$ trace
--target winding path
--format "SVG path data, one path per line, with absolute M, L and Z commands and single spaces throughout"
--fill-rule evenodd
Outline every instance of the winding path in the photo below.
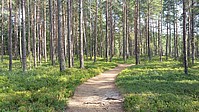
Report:
M 123 105 L 123 98 L 115 86 L 115 80 L 118 74 L 124 69 L 129 66 L 132 66 L 129 64 L 119 64 L 116 68 L 106 71 L 103 73 L 97 76 L 90 79 L 86 82 L 79 86 L 77 88 L 75 92 L 73 97 L 69 99 L 68 106 L 66 110 L 66 112 L 123 112 L 122 103 Z

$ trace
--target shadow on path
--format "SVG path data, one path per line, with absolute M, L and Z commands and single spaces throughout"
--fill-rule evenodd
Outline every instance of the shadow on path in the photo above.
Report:
M 69 99 L 68 106 L 66 110 L 66 112 L 123 112 L 122 103 L 123 105 L 123 98 L 115 86 L 115 80 L 117 76 L 121 71 L 127 67 L 131 66 L 133 65 L 127 64 L 119 64 L 116 68 L 106 71 L 103 73 L 97 76 L 90 79 L 86 82 L 79 86 L 77 88 L 75 92 L 73 97 Z

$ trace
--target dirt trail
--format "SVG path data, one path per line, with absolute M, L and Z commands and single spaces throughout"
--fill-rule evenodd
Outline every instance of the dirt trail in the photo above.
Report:
M 123 98 L 115 86 L 115 79 L 116 77 L 122 70 L 131 65 L 127 64 L 119 64 L 118 67 L 115 68 L 107 71 L 95 77 L 90 79 L 86 82 L 79 86 L 77 88 L 75 92 L 73 97 L 69 99 L 68 108 L 67 106 L 66 112 L 123 112 L 122 104 L 123 102 Z

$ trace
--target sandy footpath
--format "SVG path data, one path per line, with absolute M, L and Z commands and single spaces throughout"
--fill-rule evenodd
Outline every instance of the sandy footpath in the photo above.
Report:
M 90 79 L 86 82 L 79 86 L 77 88 L 75 92 L 73 97 L 69 99 L 68 108 L 67 106 L 66 112 L 123 112 L 123 107 L 122 109 L 123 102 L 123 98 L 115 86 L 115 80 L 118 74 L 124 69 L 129 66 L 132 66 L 129 64 L 119 64 L 116 68 L 106 71 L 103 73 L 97 76 Z

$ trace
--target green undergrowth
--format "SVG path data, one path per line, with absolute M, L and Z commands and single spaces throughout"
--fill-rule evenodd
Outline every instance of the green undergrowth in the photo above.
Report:
M 180 62 L 171 60 L 167 61 L 160 62 L 156 60 L 157 61 L 146 62 L 139 65 L 130 67 L 122 72 L 117 78 L 116 83 L 117 86 L 121 91 L 124 95 L 125 99 L 124 103 L 124 107 L 127 112 L 199 112 L 199 61 L 189 69 L 189 75 L 185 75 L 183 71 L 182 65 Z
M 90 78 L 104 71 L 115 67 L 118 64 L 115 62 L 106 62 L 102 59 L 98 59 L 98 60 L 94 65 L 93 61 L 85 61 L 85 69 L 78 69 L 79 64 L 75 63 L 75 68 L 67 68 L 67 70 L 61 73 L 58 66 L 52 66 L 48 63 L 44 63 L 39 66 L 35 69 L 29 70 L 24 73 L 21 71 L 20 62 L 16 60 L 13 61 L 13 71 L 9 73 L 7 69 L 8 61 L 7 59 L 2 63 L 0 63 L 0 111 L 3 112 L 18 112 L 16 111 L 23 112 L 45 112 L 64 111 L 65 107 L 66 107 L 68 98 L 73 95 L 75 88 L 80 84 Z

